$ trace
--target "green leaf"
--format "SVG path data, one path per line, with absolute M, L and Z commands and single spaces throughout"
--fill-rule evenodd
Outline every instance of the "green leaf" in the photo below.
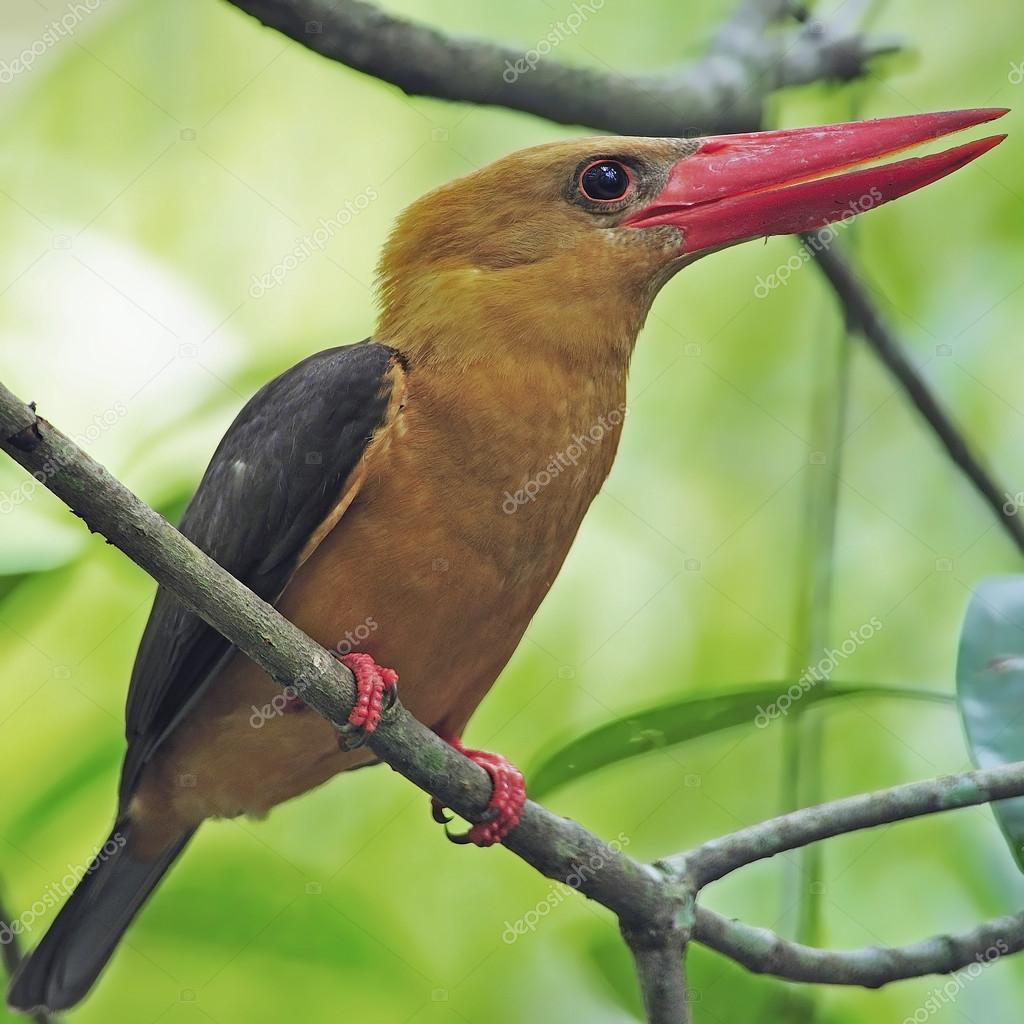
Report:
M 799 683 L 782 680 L 750 687 L 673 700 L 614 720 L 541 754 L 527 775 L 530 797 L 538 799 L 559 786 L 617 762 L 728 728 L 763 722 L 768 725 L 779 716 L 769 715 L 770 710 L 791 687 L 801 687 Z M 931 690 L 887 687 L 866 684 L 831 682 L 806 689 L 790 706 L 804 708 L 834 698 L 862 695 L 949 702 L 952 698 Z
M 984 580 L 975 589 L 967 609 L 960 640 L 957 665 L 957 685 L 958 703 L 973 760 L 981 769 L 1024 760 L 1024 591 L 1024 576 L 1006 576 Z M 1024 797 L 992 803 L 992 809 L 1020 869 L 1024 872 Z

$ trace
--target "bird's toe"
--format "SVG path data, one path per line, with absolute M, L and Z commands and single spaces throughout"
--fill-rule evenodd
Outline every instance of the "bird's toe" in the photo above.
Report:
M 446 834 L 451 841 L 458 844 L 472 844 L 485 847 L 500 843 L 519 823 L 526 796 L 525 782 L 518 768 L 502 756 L 491 752 L 466 748 L 458 738 L 444 737 L 448 743 L 487 772 L 492 782 L 492 792 L 486 813 L 467 832 L 460 834 L 451 833 L 446 827 Z M 432 813 L 435 821 L 446 825 L 452 818 L 445 813 L 445 807 L 438 799 L 432 798 Z

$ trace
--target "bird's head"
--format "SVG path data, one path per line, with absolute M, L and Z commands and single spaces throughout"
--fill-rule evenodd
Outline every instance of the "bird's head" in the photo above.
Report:
M 752 238 L 810 231 L 873 208 L 934 182 L 978 157 L 1006 137 L 993 136 L 939 153 L 877 166 L 863 166 L 907 148 L 1002 116 L 1004 109 L 984 109 L 909 116 L 820 127 L 690 139 L 604 137 L 558 142 L 520 151 L 442 187 L 415 202 L 402 214 L 383 254 L 380 269 L 381 316 L 377 336 L 427 357 L 470 359 L 478 349 L 494 355 L 495 345 L 516 346 L 521 356 L 538 345 L 546 353 L 587 363 L 606 352 L 618 358 L 630 350 L 656 291 L 679 269 L 707 254 Z

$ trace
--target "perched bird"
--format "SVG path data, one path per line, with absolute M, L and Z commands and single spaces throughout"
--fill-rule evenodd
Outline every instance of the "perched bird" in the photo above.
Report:
M 351 668 L 360 694 L 346 736 L 301 704 L 301 681 L 285 700 L 269 676 L 160 588 L 138 652 L 127 700 L 127 744 L 114 832 L 39 945 L 18 969 L 8 999 L 19 1010 L 69 1008 L 88 991 L 141 905 L 205 819 L 261 812 L 374 759 L 357 741 L 373 730 L 400 672 L 403 702 L 414 715 L 484 767 L 495 782 L 491 817 L 462 837 L 483 846 L 500 841 L 517 822 L 524 798 L 523 777 L 502 757 L 462 747 L 458 737 L 509 659 L 560 568 L 584 515 L 610 469 L 617 447 L 630 353 L 657 291 L 681 268 L 711 252 L 756 237 L 808 231 L 909 193 L 961 167 L 996 145 L 1003 135 L 879 167 L 861 166 L 888 154 L 999 117 L 1003 110 L 971 110 L 802 129 L 694 139 L 592 138 L 549 144 L 514 154 L 426 195 L 402 213 L 380 261 L 380 316 L 372 339 L 312 355 L 262 388 L 244 407 L 217 449 L 180 526 L 187 537 Z M 537 501 L 513 501 L 561 449 L 605 423 L 600 440 L 548 477 Z

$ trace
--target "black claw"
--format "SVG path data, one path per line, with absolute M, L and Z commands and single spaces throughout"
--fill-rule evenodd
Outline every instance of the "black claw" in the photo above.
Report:
M 365 730 L 359 727 L 348 724 L 337 729 L 338 735 L 338 744 L 341 749 L 345 751 L 352 751 L 360 748 L 366 744 L 367 740 L 367 734 Z
M 470 832 L 460 833 L 452 833 L 446 826 L 445 831 L 445 835 L 450 842 L 456 845 L 466 845 L 471 843 Z
M 431 811 L 434 822 L 445 826 L 453 820 L 453 816 L 446 813 L 445 806 L 435 799 L 431 803 Z
M 397 684 L 392 684 L 385 689 L 383 693 L 382 709 L 382 713 L 389 711 L 393 708 L 397 700 L 398 690 Z

